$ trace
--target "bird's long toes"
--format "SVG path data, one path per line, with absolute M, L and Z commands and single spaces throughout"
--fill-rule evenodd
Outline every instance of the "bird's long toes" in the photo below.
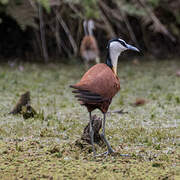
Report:
M 103 156 L 107 157 L 108 155 L 117 156 L 126 157 L 130 157 L 130 155 L 128 154 L 120 154 L 117 152 L 113 151 L 109 152 L 111 151 L 106 151 L 106 152 L 99 154 L 93 156 L 96 157 L 102 157 Z
M 95 148 L 93 148 L 93 157 L 96 157 L 97 154 Z
M 130 157 L 130 155 L 128 154 L 122 154 L 113 150 L 112 148 L 109 148 L 107 152 L 109 153 L 106 155 L 111 154 L 114 156 L 128 157 Z
M 112 150 L 109 150 L 103 153 L 95 155 L 97 156 L 95 157 L 107 156 L 111 154 L 115 153 L 115 151 L 111 149 Z
M 116 152 L 111 148 L 108 149 L 108 154 L 111 154 Z
M 126 154 L 119 154 L 119 156 L 126 157 L 130 157 L 132 155 Z
M 120 154 L 120 153 L 115 151 L 112 149 L 107 149 L 109 150 L 100 154 L 95 155 L 94 157 L 98 157 L 111 155 L 116 156 L 129 157 L 131 156 L 128 154 Z
M 109 154 L 107 150 L 106 152 L 99 154 L 98 153 L 95 157 L 107 156 Z

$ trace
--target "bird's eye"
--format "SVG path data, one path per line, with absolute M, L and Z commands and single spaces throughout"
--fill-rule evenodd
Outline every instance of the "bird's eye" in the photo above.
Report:
M 126 47 L 126 43 L 122 41 L 120 41 L 121 45 L 124 45 L 122 46 Z

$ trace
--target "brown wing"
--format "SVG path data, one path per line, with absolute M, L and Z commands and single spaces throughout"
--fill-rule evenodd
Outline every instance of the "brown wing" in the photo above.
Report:
M 81 99 L 83 95 L 84 97 L 85 99 L 90 99 L 88 100 L 93 102 L 97 101 L 100 102 L 104 100 L 110 99 L 119 91 L 120 87 L 119 79 L 118 78 L 113 72 L 106 64 L 101 63 L 94 66 L 87 71 L 82 78 L 79 83 L 76 84 L 71 86 L 71 87 L 76 89 L 80 92 L 79 93 Z M 77 93 L 79 92 L 74 92 Z M 84 96 L 89 96 L 87 97 Z

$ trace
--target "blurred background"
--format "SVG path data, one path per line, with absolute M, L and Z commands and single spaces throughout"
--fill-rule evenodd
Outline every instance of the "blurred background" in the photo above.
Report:
M 172 58 L 180 57 L 180 0 L 92 0 L 0 0 L 0 61 L 7 61 L 7 59 L 16 60 L 17 58 L 26 61 L 32 61 L 41 60 L 45 62 L 49 62 L 55 60 L 61 61 L 64 58 L 69 59 L 72 57 L 79 57 L 79 50 L 81 41 L 84 35 L 83 24 L 83 20 L 93 19 L 95 23 L 94 37 L 96 37 L 98 45 L 100 49 L 100 57 L 104 56 L 105 48 L 109 39 L 113 37 L 119 37 L 141 49 L 144 55 L 157 59 Z

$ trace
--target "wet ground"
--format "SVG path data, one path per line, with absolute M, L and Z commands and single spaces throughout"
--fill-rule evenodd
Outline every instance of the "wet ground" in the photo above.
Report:
M 81 107 L 73 96 L 69 85 L 78 81 L 84 73 L 84 69 L 82 65 L 66 64 L 53 64 L 43 65 L 33 64 L 15 65 L 12 67 L 8 65 L 1 65 L 0 68 L 0 169 L 0 179 L 109 179 L 180 179 L 180 77 L 176 76 L 176 72 L 180 67 L 180 61 L 176 60 L 166 61 L 148 61 L 120 62 L 118 67 L 121 86 L 121 90 L 114 98 L 110 107 L 109 111 L 122 110 L 129 113 L 122 114 L 114 113 L 108 114 L 106 130 L 108 139 L 116 152 L 113 156 L 93 158 L 90 145 L 77 146 L 76 141 L 80 139 L 83 129 L 87 125 L 89 116 L 85 107 Z M 8 114 L 16 103 L 21 94 L 28 90 L 31 92 L 31 105 L 38 113 L 34 118 L 24 119 L 22 115 L 13 116 Z M 107 148 L 96 145 L 96 149 L 98 153 L 104 152 Z M 101 116 L 100 111 L 94 111 L 94 114 Z M 130 157 L 123 157 L 119 154 L 128 154 Z

